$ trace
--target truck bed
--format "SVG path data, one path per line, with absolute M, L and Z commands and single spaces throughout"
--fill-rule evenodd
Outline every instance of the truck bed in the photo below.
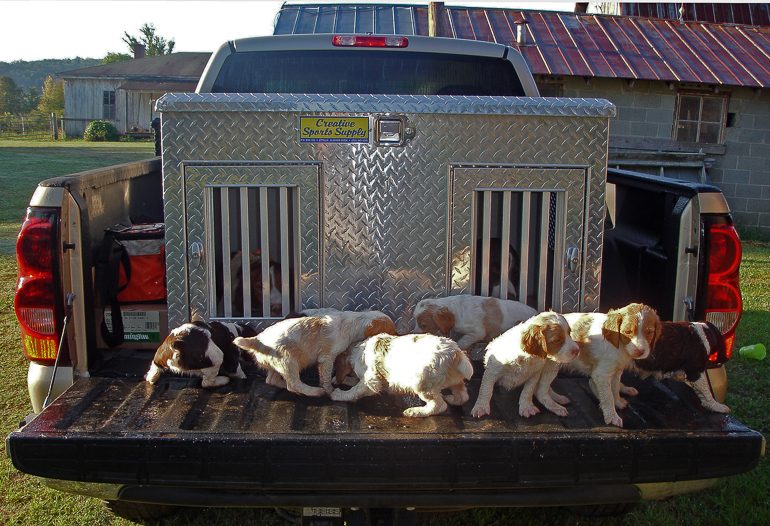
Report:
M 553 389 L 571 399 L 568 418 L 560 418 L 542 408 L 540 414 L 527 419 L 518 416 L 518 389 L 508 391 L 495 387 L 491 415 L 478 420 L 469 416 L 483 375 L 480 362 L 468 387 L 470 399 L 465 405 L 425 419 L 407 418 L 400 413 L 408 406 L 423 403 L 414 397 L 384 394 L 349 403 L 300 396 L 268 386 L 257 369 L 247 369 L 247 378 L 213 390 L 200 388 L 200 379 L 164 375 L 155 387 L 141 380 L 153 353 L 131 350 L 119 353 L 90 378 L 80 379 L 35 419 L 7 438 L 7 447 L 18 470 L 43 477 L 75 481 L 148 486 L 204 486 L 217 490 L 326 491 L 445 490 L 464 491 L 586 486 L 627 487 L 641 483 L 710 479 L 743 472 L 755 466 L 761 456 L 762 436 L 728 415 L 707 412 L 688 385 L 672 380 L 657 381 L 625 375 L 623 381 L 640 392 L 620 414 L 625 428 L 607 425 L 584 377 L 560 377 L 554 382 Z

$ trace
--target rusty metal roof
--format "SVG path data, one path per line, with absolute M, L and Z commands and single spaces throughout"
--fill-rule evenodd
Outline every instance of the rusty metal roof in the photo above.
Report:
M 662 18 L 674 20 L 694 21 L 725 24 L 738 24 L 770 26 L 770 4 L 764 3 L 655 3 L 648 2 L 635 3 L 620 2 L 621 14 L 629 16 L 640 16 L 650 18 Z
M 622 16 L 513 9 L 446 6 L 444 18 L 449 37 L 497 42 L 519 48 L 534 74 L 653 80 L 733 86 L 770 87 L 770 28 L 744 25 L 689 22 Z M 274 34 L 325 33 L 365 33 L 415 35 L 428 35 L 428 7 L 423 5 L 345 4 L 284 4 L 278 16 Z M 526 43 L 517 45 L 516 27 L 522 23 L 526 29 Z

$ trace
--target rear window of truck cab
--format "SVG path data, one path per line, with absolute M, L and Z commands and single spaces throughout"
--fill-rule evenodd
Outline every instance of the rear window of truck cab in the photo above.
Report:
M 519 96 L 524 96 L 524 90 L 512 64 L 507 60 L 502 58 L 419 52 L 358 50 L 352 51 L 326 50 L 271 51 L 236 53 L 229 55 L 224 62 L 211 91 L 215 93 L 313 93 L 336 94 L 431 95 Z

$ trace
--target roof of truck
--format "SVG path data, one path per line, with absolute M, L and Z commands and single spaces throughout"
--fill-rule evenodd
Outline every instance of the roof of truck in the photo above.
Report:
M 518 48 L 534 74 L 616 78 L 753 87 L 770 87 L 770 27 L 734 24 L 718 24 L 626 16 L 494 8 L 445 6 L 444 19 L 446 37 L 497 42 Z M 428 35 L 428 7 L 424 5 L 348 4 L 285 4 L 279 13 L 273 34 L 335 33 L 363 33 L 417 35 Z M 522 44 L 517 43 L 517 26 L 524 26 L 526 38 Z

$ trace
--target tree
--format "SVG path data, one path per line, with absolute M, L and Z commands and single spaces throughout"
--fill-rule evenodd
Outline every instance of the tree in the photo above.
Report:
M 64 110 L 64 88 L 63 81 L 54 81 L 52 77 L 48 76 L 44 83 L 42 95 L 39 103 L 37 107 L 38 111 L 45 114 L 56 113 L 63 116 Z
M 172 53 L 175 43 L 174 39 L 168 40 L 155 34 L 156 29 L 153 24 L 149 24 L 145 23 L 140 29 L 141 36 L 137 38 L 124 32 L 125 36 L 122 40 L 127 44 L 132 54 L 135 52 L 135 45 L 140 44 L 144 45 L 145 49 L 145 56 L 149 57 L 163 55 Z
M 22 91 L 22 93 L 19 107 L 18 112 L 22 114 L 28 114 L 34 111 L 37 107 L 40 101 L 41 97 L 38 93 L 37 88 L 33 87 L 29 87 L 26 93 Z
M 0 115 L 8 113 L 15 114 L 21 113 L 21 108 L 24 95 L 25 95 L 23 91 L 16 83 L 13 78 L 7 75 L 0 76 Z
M 104 65 L 116 62 L 119 62 L 133 59 L 131 55 L 124 53 L 120 53 L 108 52 L 107 54 L 101 62 L 100 65 Z

